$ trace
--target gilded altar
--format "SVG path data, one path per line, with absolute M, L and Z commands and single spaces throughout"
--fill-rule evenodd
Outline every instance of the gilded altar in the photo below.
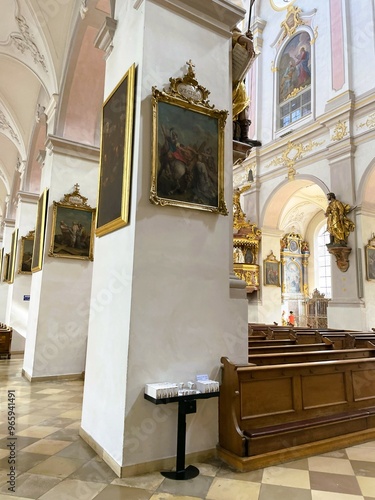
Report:
M 246 282 L 246 289 L 248 294 L 260 288 L 260 275 L 258 261 L 259 247 L 261 239 L 261 232 L 256 225 L 246 220 L 246 216 L 241 207 L 240 202 L 240 195 L 251 187 L 246 186 L 240 189 L 236 188 L 233 195 L 233 269 L 235 274 L 242 280 Z

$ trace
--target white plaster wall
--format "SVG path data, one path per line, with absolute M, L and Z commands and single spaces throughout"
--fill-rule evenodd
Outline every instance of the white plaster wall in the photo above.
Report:
M 357 97 L 366 92 L 375 80 L 375 65 L 368 61 L 375 61 L 375 47 L 374 43 L 375 31 L 374 25 L 375 19 L 375 6 L 373 0 L 361 0 L 361 9 L 354 2 L 347 2 L 349 14 L 348 18 L 350 25 L 350 42 L 351 77 L 353 84 L 353 89 Z
M 42 174 L 42 185 L 49 185 L 48 212 L 46 224 L 44 255 L 42 270 L 32 274 L 29 314 L 24 360 L 24 369 L 31 377 L 37 377 L 67 374 L 81 374 L 84 370 L 85 364 L 89 309 L 88 305 L 91 291 L 92 261 L 49 257 L 48 255 L 51 239 L 53 200 L 60 202 L 64 194 L 73 192 L 75 183 L 79 183 L 81 195 L 88 198 L 87 204 L 95 208 L 98 177 L 98 163 L 75 152 L 73 147 L 70 156 L 66 151 L 62 154 L 56 151 L 47 155 Z
M 120 465 L 123 460 L 125 398 L 128 372 L 128 350 L 132 293 L 134 240 L 137 198 L 137 170 L 139 150 L 134 146 L 132 164 L 132 182 L 130 194 L 130 225 L 96 239 L 90 307 L 89 328 L 81 427 L 89 435 Z M 113 44 L 114 48 L 107 62 L 104 100 L 108 96 L 132 64 L 136 63 L 137 81 L 135 95 L 136 102 L 134 120 L 134 144 L 136 146 L 140 133 L 140 97 L 142 89 L 143 15 L 144 5 L 138 11 L 132 8 L 132 2 L 117 4 L 118 11 L 115 16 L 118 22 Z
M 123 465 L 141 463 L 175 455 L 176 439 L 176 404 L 162 410 L 143 399 L 145 383 L 168 380 L 188 382 L 201 372 L 213 378 L 218 379 L 221 355 L 244 361 L 247 357 L 247 310 L 245 298 L 236 303 L 230 301 L 229 278 L 232 254 L 228 240 L 231 233 L 231 218 L 200 211 L 152 205 L 149 201 L 151 170 L 151 133 L 152 129 L 151 88 L 155 84 L 160 90 L 168 86 L 169 77 L 181 77 L 187 71 L 186 60 L 194 61 L 197 80 L 211 91 L 210 102 L 220 109 L 231 109 L 231 83 L 228 71 L 231 42 L 229 34 L 224 36 L 202 27 L 199 22 L 187 22 L 183 15 L 154 2 L 145 1 L 136 12 L 124 6 L 118 11 L 119 23 L 115 39 L 114 50 L 107 63 L 107 91 L 134 61 L 137 65 L 138 77 L 135 120 L 131 217 L 129 226 L 99 239 L 96 244 L 99 258 L 107 256 L 106 274 L 95 263 L 92 297 L 99 293 L 109 278 L 120 271 L 123 276 L 123 287 L 108 305 L 107 309 L 91 316 L 90 323 L 82 428 L 98 442 L 114 460 Z M 211 449 L 217 445 L 217 399 L 198 402 L 197 414 L 188 416 L 187 452 Z M 226 201 L 230 210 L 232 203 L 231 121 L 228 117 L 225 146 L 225 175 Z M 104 349 L 103 329 L 107 320 L 110 340 Z M 132 38 L 132 53 L 127 44 L 127 36 Z M 141 39 L 144 34 L 144 47 Z
M 375 327 L 375 281 L 368 281 L 366 273 L 366 257 L 365 248 L 375 231 L 375 215 L 365 214 L 361 218 L 361 228 L 362 238 L 359 239 L 358 246 L 361 250 L 362 259 L 362 273 L 363 295 L 363 299 L 366 305 L 366 316 L 367 320 L 366 325 L 366 329 L 370 331 Z
M 29 308 L 29 301 L 23 299 L 25 295 L 30 295 L 31 279 L 31 275 L 21 274 L 18 273 L 20 262 L 21 243 L 22 237 L 27 235 L 30 231 L 35 229 L 36 214 L 37 208 L 37 199 L 32 200 L 32 196 L 27 195 L 27 199 L 22 200 L 22 195 L 18 203 L 16 217 L 16 226 L 18 230 L 17 255 L 15 269 L 14 282 L 11 286 L 13 287 L 9 322 L 13 329 L 12 350 L 17 351 L 23 351 L 27 329 Z M 22 337 L 18 338 L 17 334 Z

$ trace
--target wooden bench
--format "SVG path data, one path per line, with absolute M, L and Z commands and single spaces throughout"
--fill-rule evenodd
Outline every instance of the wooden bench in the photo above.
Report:
M 324 339 L 324 338 L 328 339 L 334 343 L 334 349 L 345 349 L 357 347 L 367 347 L 369 342 L 375 343 L 375 335 L 368 332 L 350 332 L 352 333 L 344 332 L 338 332 L 330 333 L 320 333 L 321 338 Z
M 248 356 L 248 362 L 260 366 L 265 366 L 273 364 L 302 363 L 308 362 L 323 361 L 346 359 L 375 358 L 375 347 L 373 348 L 360 348 L 336 350 L 327 350 L 292 352 L 275 353 L 265 354 L 253 354 Z
M 270 339 L 252 340 L 252 339 L 251 335 L 248 340 L 248 344 L 249 348 L 255 347 L 268 346 L 283 346 L 286 348 L 290 346 L 291 345 L 296 344 L 296 340 L 295 338 L 283 339 Z
M 0 330 L 0 358 L 5 358 L 10 359 L 11 357 L 11 350 L 12 332 L 13 332 L 12 328 L 8 327 L 7 326 L 2 324 Z
M 278 353 L 293 352 L 311 351 L 322 350 L 333 349 L 333 343 L 326 338 L 325 341 L 320 343 L 312 344 L 295 344 L 284 346 L 286 345 L 267 345 L 269 344 L 258 346 L 249 346 L 249 355 L 256 354 Z
M 375 359 L 369 358 L 286 364 L 265 366 L 245 365 L 237 365 L 222 357 L 222 379 L 219 401 L 219 440 L 218 453 L 221 459 L 240 470 L 250 470 L 366 441 L 375 438 Z

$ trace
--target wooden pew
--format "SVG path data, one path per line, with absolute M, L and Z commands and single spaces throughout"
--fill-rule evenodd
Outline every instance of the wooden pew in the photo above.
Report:
M 2 324 L 0 328 L 0 358 L 4 357 L 8 359 L 11 359 L 11 347 L 12 335 L 13 329 L 3 324 Z
M 309 351 L 322 350 L 333 349 L 333 343 L 326 338 L 325 341 L 320 343 L 314 344 L 294 344 L 286 346 L 284 345 L 273 345 L 269 346 L 268 344 L 259 346 L 260 347 L 250 346 L 249 349 L 249 355 L 254 354 L 278 353 L 293 352 Z
M 223 356 L 222 361 L 222 379 L 219 401 L 219 440 L 218 453 L 220 458 L 239 470 L 246 471 L 363 442 L 375 438 L 375 359 L 369 358 L 261 366 L 233 364 Z
M 309 362 L 348 359 L 375 358 L 375 345 L 374 348 L 356 348 L 352 349 L 330 350 L 307 351 L 295 352 L 289 352 L 264 354 L 253 354 L 248 356 L 248 363 L 260 366 L 265 366 L 274 364 L 303 363 Z
M 335 332 L 333 333 L 322 333 L 320 334 L 322 338 L 326 338 L 332 341 L 335 349 L 345 349 L 357 347 L 367 347 L 369 341 L 375 343 L 375 334 L 368 332 L 350 332 L 352 333 L 344 332 Z
M 284 346 L 282 347 L 287 348 L 291 345 L 296 344 L 296 340 L 295 338 L 283 339 L 270 339 L 252 340 L 252 338 L 250 335 L 248 342 L 249 349 L 253 347 L 270 346 Z

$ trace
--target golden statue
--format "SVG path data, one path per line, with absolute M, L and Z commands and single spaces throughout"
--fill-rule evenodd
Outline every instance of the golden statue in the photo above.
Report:
M 328 193 L 327 198 L 329 202 L 325 215 L 327 218 L 327 230 L 330 235 L 330 245 L 347 246 L 348 239 L 350 232 L 354 231 L 355 225 L 351 220 L 347 218 L 347 215 L 351 210 L 349 205 L 337 200 L 334 193 Z

